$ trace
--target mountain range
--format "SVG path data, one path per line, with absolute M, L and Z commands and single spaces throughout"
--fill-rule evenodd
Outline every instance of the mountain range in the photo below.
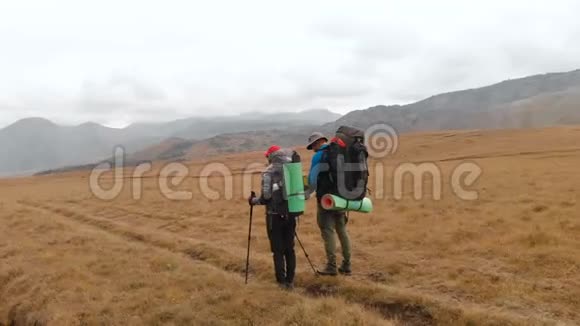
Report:
M 293 113 L 282 113 L 278 115 L 253 112 L 234 116 L 208 118 L 196 117 L 161 123 L 137 123 L 122 129 L 110 128 L 94 123 L 86 123 L 76 126 L 62 126 L 42 118 L 29 118 L 21 120 L 5 128 L 0 130 L 0 175 L 28 174 L 70 166 L 90 164 L 111 157 L 115 145 L 122 145 L 128 153 L 134 153 L 157 144 L 178 139 L 182 141 L 194 141 L 212 137 L 220 134 L 272 129 L 283 129 L 295 127 L 315 126 L 336 120 L 340 115 L 324 109 L 317 109 Z
M 261 150 L 274 143 L 283 146 L 304 145 L 307 137 L 312 131 L 320 131 L 331 136 L 340 125 L 349 125 L 364 129 L 377 124 L 387 124 L 399 133 L 461 129 L 488 129 L 533 128 L 570 124 L 580 124 L 580 70 L 562 73 L 551 73 L 510 80 L 484 87 L 440 94 L 409 105 L 376 106 L 362 110 L 353 111 L 335 120 L 316 127 L 306 126 L 281 130 L 262 130 L 238 133 L 224 134 L 193 142 L 172 140 L 171 145 L 166 143 L 162 155 L 151 148 L 140 151 L 138 156 L 133 156 L 133 161 L 146 160 L 185 160 L 226 153 L 241 151 Z
M 566 124 L 580 124 L 580 70 L 561 73 L 551 73 L 504 81 L 485 87 L 439 94 L 411 104 L 386 106 L 380 105 L 366 109 L 353 111 L 341 117 L 327 110 L 312 110 L 296 113 L 263 114 L 253 113 L 232 117 L 208 118 L 192 118 L 163 123 L 135 124 L 123 129 L 114 129 L 91 123 L 73 127 L 59 126 L 47 120 L 36 118 L 22 120 L 0 131 L 0 174 L 28 173 L 68 166 L 94 163 L 110 157 L 114 145 L 122 144 L 130 154 L 127 161 L 131 164 L 147 160 L 184 160 L 232 152 L 262 150 L 271 143 L 287 146 L 303 144 L 309 133 L 316 130 L 331 134 L 341 125 L 349 125 L 365 129 L 379 123 L 388 124 L 399 132 L 429 131 L 455 129 L 521 128 L 541 127 Z

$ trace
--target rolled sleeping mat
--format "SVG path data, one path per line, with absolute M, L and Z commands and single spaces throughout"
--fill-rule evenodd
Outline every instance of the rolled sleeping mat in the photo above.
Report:
M 304 185 L 302 173 L 302 164 L 299 162 L 295 163 L 287 163 L 283 165 L 285 194 L 286 193 L 288 201 L 288 208 L 290 213 L 301 213 L 305 211 L 305 204 Z
M 337 210 L 354 211 L 364 213 L 368 213 L 372 212 L 373 208 L 372 202 L 370 198 L 366 197 L 362 200 L 347 200 L 336 195 L 326 194 L 321 199 L 321 206 L 326 210 Z

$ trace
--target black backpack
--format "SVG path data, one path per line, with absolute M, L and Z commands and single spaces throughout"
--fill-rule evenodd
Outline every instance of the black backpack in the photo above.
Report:
M 368 161 L 368 152 L 364 142 L 364 131 L 356 128 L 346 126 L 342 126 L 337 129 L 336 135 L 331 141 L 326 151 L 326 157 L 325 161 L 328 165 L 331 188 L 329 192 L 348 200 L 361 200 L 366 197 L 369 176 Z

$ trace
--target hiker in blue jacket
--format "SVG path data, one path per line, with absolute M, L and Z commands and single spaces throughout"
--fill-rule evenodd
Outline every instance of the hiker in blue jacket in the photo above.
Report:
M 313 150 L 315 153 L 312 158 L 310 171 L 308 177 L 308 183 L 310 191 L 309 195 L 317 190 L 318 176 L 321 166 L 320 164 L 323 158 L 324 148 L 325 150 L 328 146 L 327 142 L 328 140 L 322 133 L 316 132 L 309 137 L 309 143 L 307 147 L 308 150 Z
M 351 251 L 350 240 L 346 229 L 347 219 L 345 212 L 341 211 L 331 211 L 323 209 L 320 203 L 322 196 L 331 192 L 332 187 L 331 182 L 328 177 L 328 167 L 325 162 L 325 154 L 328 147 L 328 140 L 321 132 L 314 132 L 308 139 L 307 149 L 316 152 L 312 158 L 311 167 L 308 178 L 308 189 L 306 193 L 307 200 L 313 192 L 316 192 L 317 202 L 317 222 L 320 229 L 324 244 L 327 259 L 327 263 L 324 269 L 318 272 L 322 275 L 336 276 L 339 273 L 346 275 L 351 275 Z M 335 255 L 336 248 L 335 233 L 337 234 L 342 248 L 343 260 L 341 265 L 337 270 L 336 253 Z

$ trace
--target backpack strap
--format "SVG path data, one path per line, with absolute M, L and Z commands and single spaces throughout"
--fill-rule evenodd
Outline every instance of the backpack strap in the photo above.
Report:
M 330 168 L 329 163 L 330 165 L 329 157 L 330 145 L 328 146 L 322 150 L 322 156 L 320 161 L 319 164 L 323 163 L 327 164 L 327 170 L 325 171 L 327 176 L 330 181 L 330 182 L 334 183 L 334 179 L 330 170 Z

